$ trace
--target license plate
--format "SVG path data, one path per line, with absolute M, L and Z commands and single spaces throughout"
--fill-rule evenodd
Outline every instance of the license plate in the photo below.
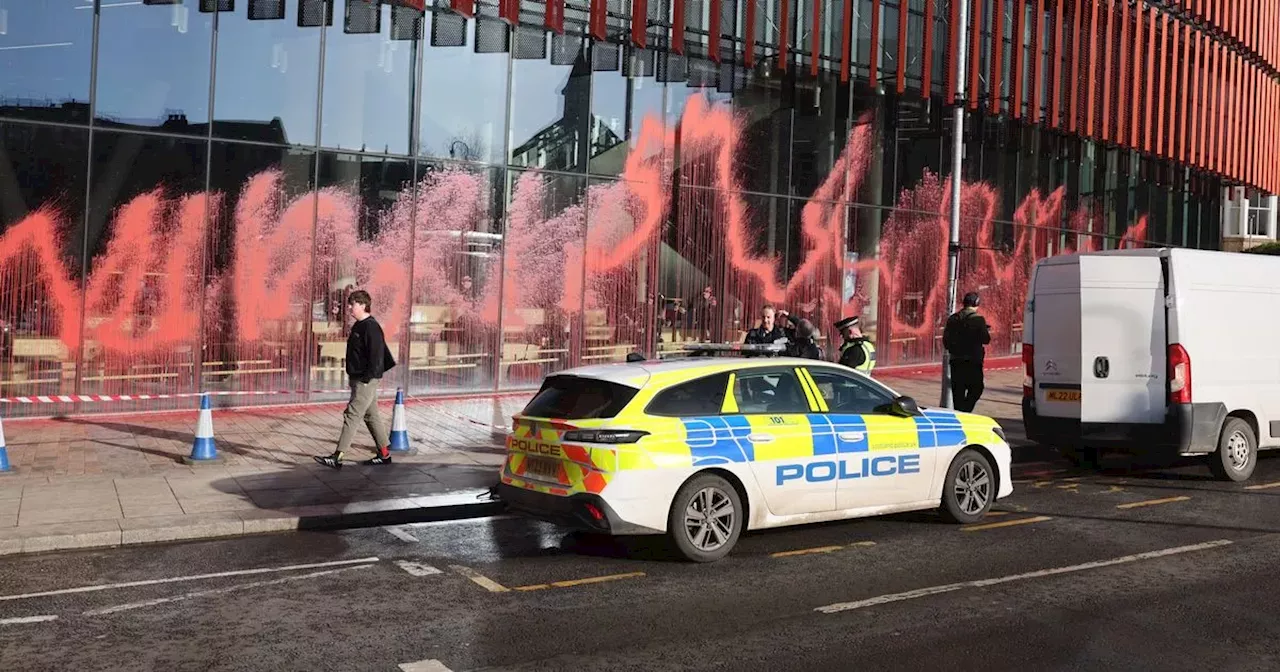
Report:
M 1081 391 L 1075 390 L 1051 390 L 1046 392 L 1046 401 L 1075 402 L 1081 401 Z
M 527 456 L 525 466 L 525 474 L 537 477 L 552 481 L 558 481 L 559 467 L 559 461 L 552 459 Z

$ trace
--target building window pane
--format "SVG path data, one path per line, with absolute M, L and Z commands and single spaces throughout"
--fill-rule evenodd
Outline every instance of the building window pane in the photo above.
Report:
M 324 147 L 399 154 L 409 154 L 415 83 L 416 40 L 392 40 L 391 17 L 393 7 L 386 5 L 371 5 L 361 0 L 339 0 L 338 8 L 346 10 L 345 18 L 326 30 L 322 143 Z
M 505 154 L 507 98 L 508 56 L 507 52 L 479 53 L 467 41 L 474 36 L 473 22 L 455 14 L 432 14 L 431 42 L 425 46 L 421 100 L 421 124 L 419 152 L 427 156 L 495 164 L 502 163 Z M 467 95 L 455 95 L 464 90 Z
M 599 122 L 590 115 L 590 96 L 593 52 L 605 53 L 609 47 L 616 50 L 617 45 L 600 46 L 593 42 L 590 47 L 580 50 L 575 60 L 569 65 L 558 65 L 542 60 L 513 60 L 512 88 L 509 102 L 511 106 L 510 161 L 513 166 L 575 172 L 585 171 L 592 149 L 589 139 L 591 131 Z
M 86 122 L 88 118 L 93 17 L 92 4 L 81 0 L 0 0 L 0 116 Z

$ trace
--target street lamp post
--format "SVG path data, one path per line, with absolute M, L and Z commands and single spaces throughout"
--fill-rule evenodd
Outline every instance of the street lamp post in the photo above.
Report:
M 954 0 L 960 2 L 956 83 L 956 97 L 953 112 L 953 131 L 950 230 L 948 249 L 948 283 L 945 297 L 948 316 L 956 305 L 960 243 L 961 193 L 962 163 L 964 152 L 963 131 L 964 133 L 966 87 L 968 64 L 969 12 L 968 1 Z M 941 407 L 953 408 L 949 355 L 944 346 L 942 360 L 941 393 Z

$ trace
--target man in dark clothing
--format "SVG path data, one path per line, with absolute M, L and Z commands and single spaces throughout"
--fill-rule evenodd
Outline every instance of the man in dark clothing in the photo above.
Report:
M 792 317 L 787 311 L 779 311 L 778 315 L 789 322 L 792 326 L 783 329 L 789 341 L 784 356 L 821 360 L 825 359 L 822 349 L 817 345 L 818 331 L 808 319 Z
M 869 376 L 876 365 L 876 354 L 874 344 L 861 331 L 858 316 L 850 316 L 835 323 L 836 329 L 841 333 L 843 341 L 840 347 L 840 364 L 859 371 Z
M 744 344 L 772 344 L 788 337 L 780 325 L 775 322 L 775 309 L 771 306 L 766 306 L 762 309 L 760 326 L 748 331 L 744 340 Z M 746 357 L 761 356 L 773 356 L 775 353 L 743 353 Z
M 984 390 L 983 373 L 985 346 L 991 342 L 989 327 L 984 318 L 976 312 L 981 300 L 978 294 L 970 291 L 963 298 L 963 309 L 949 317 L 944 328 L 943 342 L 950 358 L 951 386 L 955 411 L 972 412 Z
M 372 298 L 365 290 L 356 290 L 347 299 L 348 312 L 355 321 L 347 341 L 345 364 L 351 390 L 351 396 L 343 417 L 344 421 L 335 452 L 331 455 L 312 458 L 322 465 L 337 469 L 343 467 L 342 456 L 349 449 L 359 422 L 363 420 L 375 440 L 377 455 L 362 464 L 378 465 L 391 463 L 389 433 L 379 413 L 377 405 L 378 384 L 384 373 L 394 367 L 396 363 L 386 343 L 381 326 L 370 314 Z

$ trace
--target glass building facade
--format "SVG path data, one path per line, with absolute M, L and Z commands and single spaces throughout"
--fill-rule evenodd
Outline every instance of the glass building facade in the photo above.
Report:
M 827 338 L 840 315 L 859 313 L 880 347 L 880 366 L 938 360 L 944 315 L 956 37 L 949 0 L 815 2 L 704 0 L 441 1 L 420 10 L 407 0 L 0 0 L 0 396 L 127 395 L 223 392 L 222 405 L 330 400 L 344 397 L 345 297 L 366 288 L 400 363 L 384 384 L 420 395 L 503 391 L 534 387 L 549 371 L 622 359 L 627 352 L 663 353 L 690 339 L 740 341 L 766 303 L 812 318 Z M 973 81 L 963 141 L 961 291 L 980 291 L 994 331 L 993 355 L 1016 353 L 1028 271 L 1037 258 L 1062 252 L 1148 245 L 1219 246 L 1224 189 L 1236 184 L 1267 187 L 1127 138 L 1128 86 L 1077 100 L 1066 92 L 1090 54 L 1071 50 L 1071 4 L 1040 0 L 985 0 L 974 3 Z M 1178 55 L 1163 38 L 1153 61 L 1171 66 L 1136 82 L 1140 92 L 1172 81 Z M 1126 9 L 1124 23 L 1084 12 L 1106 36 L 1147 23 Z M 1182 20 L 1165 3 L 1138 2 L 1154 16 Z M 163 409 L 167 400 L 134 401 L 109 408 Z M 1106 69 L 1130 74 L 1108 47 Z M 37 404 L 6 412 L 49 413 Z

